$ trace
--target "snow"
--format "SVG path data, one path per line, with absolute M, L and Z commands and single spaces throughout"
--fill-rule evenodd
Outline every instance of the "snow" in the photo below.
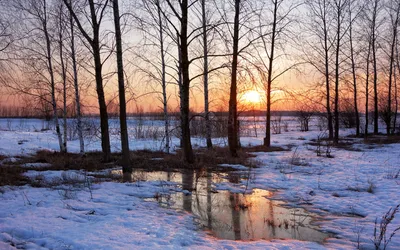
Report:
M 0 187 L 0 249 L 14 249 L 18 248 L 35 249 L 193 249 L 353 249 L 359 244 L 362 249 L 375 249 L 373 244 L 375 220 L 381 218 L 390 208 L 400 204 L 400 178 L 393 178 L 400 169 L 400 143 L 376 145 L 364 144 L 362 140 L 354 139 L 353 151 L 340 148 L 331 148 L 331 158 L 316 155 L 316 146 L 310 142 L 322 134 L 314 126 L 310 132 L 299 132 L 292 123 L 290 131 L 272 136 L 272 145 L 292 150 L 275 152 L 257 152 L 254 159 L 259 167 L 251 170 L 251 179 L 238 184 L 224 182 L 216 186 L 217 189 L 226 189 L 238 192 L 248 189 L 257 188 L 275 191 L 272 198 L 286 201 L 288 205 L 302 207 L 313 213 L 319 214 L 325 219 L 314 222 L 324 231 L 336 234 L 335 238 L 329 238 L 323 245 L 313 242 L 290 240 L 233 241 L 217 239 L 198 228 L 192 214 L 161 207 L 155 202 L 144 201 L 163 192 L 175 192 L 180 189 L 172 182 L 154 180 L 145 182 L 125 183 L 105 182 L 73 187 L 61 185 L 50 188 L 16 187 Z M 8 157 L 0 163 L 15 162 L 16 157 L 34 153 L 38 150 L 58 150 L 57 138 L 52 130 L 40 130 L 43 122 L 39 120 L 25 121 L 11 121 L 21 127 L 10 125 L 10 121 L 0 120 L 0 154 Z M 86 174 L 79 171 L 39 171 L 43 164 L 29 163 L 24 166 L 39 168 L 24 173 L 33 179 L 39 175 L 49 181 L 70 177 L 80 179 L 87 178 Z M 139 140 L 132 138 L 130 142 L 131 149 L 160 149 L 162 140 L 144 139 Z M 241 137 L 241 145 L 261 145 L 264 136 L 258 137 Z M 101 149 L 99 139 L 93 138 L 86 141 L 87 150 L 93 151 Z M 400 233 L 394 236 L 387 249 L 400 249 Z M 400 225 L 400 215 L 399 213 L 388 227 L 388 234 Z M 79 141 L 68 141 L 68 149 L 73 152 L 79 152 Z M 119 141 L 117 136 L 112 136 L 113 151 L 119 151 Z M 199 147 L 205 145 L 205 140 L 193 137 L 192 144 Z M 226 167 L 236 167 L 238 171 L 246 171 L 246 167 L 222 164 Z M 353 133 L 353 131 L 342 129 L 341 136 Z M 175 137 L 172 142 L 175 147 L 180 143 Z M 214 140 L 223 143 L 224 139 Z

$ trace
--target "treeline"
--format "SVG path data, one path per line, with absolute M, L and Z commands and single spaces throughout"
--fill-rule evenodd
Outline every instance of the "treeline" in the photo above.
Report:
M 400 0 L 230 0 L 73 0 L 17 0 L 0 2 L 0 62 L 2 69 L 0 76 L 2 87 L 14 94 L 29 96 L 54 119 L 61 152 L 67 152 L 66 129 L 66 119 L 73 109 L 79 129 L 82 105 L 89 96 L 96 99 L 100 117 L 102 149 L 105 161 L 109 161 L 111 156 L 108 122 L 109 116 L 119 114 L 124 173 L 130 171 L 128 134 L 126 124 L 127 104 L 146 100 L 159 108 L 163 114 L 166 152 L 170 150 L 170 135 L 171 99 L 178 100 L 181 145 L 185 162 L 195 162 L 191 141 L 190 123 L 193 117 L 201 116 L 205 120 L 207 148 L 212 148 L 212 116 L 217 110 L 228 114 L 228 143 L 231 154 L 236 157 L 238 146 L 238 116 L 247 112 L 254 114 L 248 104 L 239 98 L 245 91 L 258 89 L 264 97 L 266 123 L 264 146 L 271 146 L 271 125 L 272 107 L 278 103 L 292 103 L 296 110 L 307 113 L 318 112 L 325 114 L 329 139 L 338 144 L 341 114 L 352 112 L 356 120 L 356 136 L 367 136 L 372 132 L 377 135 L 379 119 L 385 123 L 387 135 L 395 133 L 397 127 L 398 97 L 397 79 L 400 74 L 400 61 L 398 31 L 400 11 Z M 203 112 L 194 114 L 190 111 L 194 93 L 201 93 Z M 288 75 L 304 81 L 296 80 L 297 86 L 282 84 Z M 80 136 L 82 154 L 84 150 L 83 136 Z M 365 113 L 365 118 L 360 120 L 360 113 Z M 368 128 L 372 118 L 374 128 Z

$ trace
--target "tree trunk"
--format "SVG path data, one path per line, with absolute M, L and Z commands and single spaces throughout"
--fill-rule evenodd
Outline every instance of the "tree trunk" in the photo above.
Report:
M 61 66 L 61 71 L 63 87 L 63 138 L 63 144 L 65 151 L 66 153 L 67 151 L 67 84 L 66 67 L 64 62 L 63 43 L 63 24 L 62 20 L 63 14 L 62 7 L 60 7 L 59 20 L 59 51 Z
M 392 33 L 393 31 L 392 38 L 391 48 L 390 57 L 389 73 L 388 94 L 388 104 L 387 110 L 388 114 L 388 119 L 386 122 L 386 127 L 387 135 L 390 135 L 391 130 L 390 125 L 391 127 L 392 109 L 392 102 L 391 104 L 392 98 L 392 84 L 393 80 L 394 62 L 395 50 L 397 38 L 397 30 L 399 15 L 400 8 L 400 4 L 399 3 L 396 10 L 396 14 L 394 23 L 392 23 L 393 27 L 391 28 L 393 28 Z
M 354 109 L 356 120 L 356 136 L 359 137 L 360 133 L 360 120 L 358 108 L 357 93 L 357 83 L 356 68 L 354 54 L 353 40 L 353 36 L 352 32 L 353 22 L 351 14 L 351 4 L 349 4 L 349 9 L 350 9 L 349 13 L 350 25 L 349 29 L 350 43 L 351 63 L 353 79 L 353 91 L 354 105 Z
M 130 161 L 129 142 L 127 126 L 126 103 L 125 93 L 124 72 L 123 61 L 122 40 L 119 9 L 118 0 L 112 0 L 113 11 L 114 17 L 115 33 L 116 45 L 117 63 L 118 79 L 119 99 L 120 113 L 120 128 L 122 155 L 122 161 L 123 173 L 132 173 L 132 166 L 130 165 Z
M 167 93 L 166 72 L 165 54 L 164 49 L 164 43 L 163 26 L 161 9 L 159 0 L 156 1 L 158 15 L 159 37 L 160 46 L 161 68 L 161 82 L 162 86 L 163 104 L 164 121 L 165 143 L 165 149 L 168 154 L 170 151 L 170 145 L 169 124 L 168 103 Z
M 271 145 L 271 88 L 272 82 L 273 64 L 274 58 L 275 40 L 276 36 L 277 16 L 278 2 L 279 1 L 275 0 L 273 1 L 274 7 L 273 17 L 272 28 L 272 33 L 271 44 L 269 60 L 268 76 L 267 81 L 267 102 L 266 123 L 266 135 L 264 139 L 264 146 L 270 147 Z
M 336 40 L 336 44 L 335 65 L 335 93 L 334 106 L 335 126 L 334 143 L 338 145 L 339 139 L 339 55 L 340 51 L 341 29 L 341 14 L 342 8 L 341 3 L 340 1 L 337 5 L 337 23 Z
M 228 143 L 231 155 L 234 157 L 238 156 L 237 152 L 238 146 L 238 129 L 237 124 L 238 126 L 237 111 L 237 79 L 238 57 L 239 35 L 239 24 L 240 4 L 240 0 L 235 0 L 235 15 L 234 19 L 233 42 L 233 51 L 231 79 L 230 93 L 229 106 L 228 129 Z
M 333 119 L 330 104 L 331 100 L 330 99 L 330 92 L 329 61 L 329 54 L 328 39 L 328 35 L 326 15 L 326 10 L 324 10 L 323 25 L 324 34 L 324 38 L 325 66 L 325 75 L 326 95 L 326 108 L 327 112 L 328 132 L 329 133 L 328 137 L 331 141 L 333 138 Z M 323 7 L 326 8 L 326 6 Z
M 100 48 L 97 38 L 93 45 L 93 50 L 94 54 L 93 54 L 95 65 L 96 90 L 98 98 L 99 107 L 100 115 L 101 135 L 101 139 L 102 151 L 104 155 L 104 161 L 107 162 L 111 160 L 111 154 L 110 145 L 109 132 L 108 117 L 107 108 L 104 95 L 103 83 L 102 74 L 102 66 L 100 52 Z
M 391 133 L 394 134 L 396 130 L 397 117 L 398 111 L 398 97 L 397 90 L 398 92 L 397 84 L 396 71 L 395 69 L 393 74 L 394 80 L 394 94 L 395 108 L 393 116 L 394 117 L 393 120 L 392 129 Z
M 107 108 L 105 100 L 103 84 L 102 71 L 101 53 L 99 36 L 100 32 L 100 27 L 101 21 L 104 16 L 104 11 L 108 4 L 108 0 L 103 3 L 102 10 L 98 12 L 102 14 L 97 21 L 97 14 L 96 5 L 93 0 L 88 0 L 88 4 L 90 9 L 90 14 L 91 24 L 93 35 L 92 39 L 84 29 L 79 19 L 75 13 L 72 6 L 72 1 L 63 0 L 64 4 L 68 7 L 70 13 L 73 17 L 79 29 L 83 35 L 90 45 L 92 50 L 93 55 L 95 72 L 96 90 L 98 97 L 99 109 L 100 115 L 101 137 L 101 142 L 103 155 L 103 159 L 107 162 L 111 160 L 111 154 L 109 134 L 109 129 Z
M 71 53 L 73 72 L 73 78 L 75 94 L 76 109 L 77 115 L 76 114 L 78 135 L 80 144 L 80 154 L 84 154 L 85 150 L 84 149 L 84 144 L 82 122 L 81 114 L 80 97 L 78 79 L 77 64 L 76 60 L 75 41 L 74 27 L 73 18 L 71 14 L 70 15 L 69 20 L 70 24 L 71 46 Z
M 369 77 L 370 71 L 369 73 L 370 62 L 370 58 L 372 42 L 371 37 L 369 40 L 367 57 L 366 74 L 366 80 L 365 84 L 366 88 L 365 89 L 365 99 L 366 97 L 365 106 L 365 128 L 364 134 L 365 140 L 368 136 L 368 131 L 369 113 Z
M 89 0 L 90 8 L 93 30 L 93 40 L 91 46 L 92 46 L 95 69 L 96 86 L 96 90 L 98 97 L 99 108 L 100 114 L 101 136 L 101 141 L 103 156 L 105 162 L 109 162 L 111 159 L 111 154 L 109 134 L 109 129 L 107 108 L 105 100 L 103 84 L 102 71 L 101 53 L 99 37 L 100 28 L 97 22 L 96 12 L 95 7 L 93 0 Z
M 366 75 L 365 80 L 365 122 L 364 137 L 367 138 L 368 136 L 368 129 L 369 107 L 369 103 L 368 105 L 369 97 L 369 70 L 371 51 L 372 41 L 370 37 L 368 44 L 367 63 L 367 68 L 365 74 Z
M 178 71 L 178 79 L 179 95 L 179 99 L 180 117 L 179 117 L 181 122 L 180 127 L 180 148 L 182 148 L 184 147 L 183 136 L 182 123 L 183 103 L 183 89 L 182 70 L 182 55 L 180 47 L 181 47 L 180 36 L 181 35 L 177 34 L 178 52 L 178 66 L 177 64 Z
M 190 130 L 189 107 L 190 83 L 189 70 L 188 47 L 188 35 L 187 31 L 188 27 L 188 0 L 182 0 L 181 5 L 182 14 L 181 19 L 180 43 L 180 48 L 182 59 L 181 65 L 182 73 L 182 104 L 181 124 L 183 145 L 184 157 L 184 161 L 188 163 L 194 163 L 194 156 L 191 143 Z
M 60 150 L 60 152 L 65 153 L 66 151 L 62 138 L 59 122 L 58 115 L 57 105 L 55 95 L 55 84 L 54 73 L 53 69 L 52 60 L 51 43 L 50 38 L 47 27 L 47 6 L 46 0 L 43 0 L 43 14 L 44 16 L 42 22 L 42 26 L 45 38 L 46 46 L 46 55 L 48 71 L 50 76 L 51 94 L 53 112 L 56 129 L 57 136 L 59 144 Z
M 374 7 L 372 21 L 372 46 L 373 66 L 373 75 L 374 101 L 374 134 L 378 134 L 378 120 L 379 114 L 378 105 L 378 101 L 377 80 L 377 60 L 376 51 L 377 53 L 376 44 L 376 20 L 377 16 L 378 0 L 374 0 Z
M 203 73 L 204 80 L 203 78 L 204 86 L 204 103 L 206 130 L 206 140 L 207 148 L 210 149 L 213 147 L 211 137 L 211 123 L 209 115 L 209 100 L 208 81 L 209 75 L 208 70 L 209 72 L 208 65 L 208 53 L 207 24 L 206 15 L 205 0 L 201 1 L 202 12 L 202 16 L 203 46 L 203 54 L 204 58 L 203 65 L 203 69 L 204 75 Z
M 395 110 L 393 122 L 392 133 L 394 134 L 396 130 L 397 117 L 398 111 L 398 94 L 397 79 L 397 75 L 396 73 L 397 71 L 400 76 L 400 60 L 399 55 L 398 46 L 396 46 L 396 62 L 397 70 L 398 71 L 394 70 L 394 79 L 395 97 L 394 96 L 395 104 Z M 396 42 L 397 44 L 397 41 Z

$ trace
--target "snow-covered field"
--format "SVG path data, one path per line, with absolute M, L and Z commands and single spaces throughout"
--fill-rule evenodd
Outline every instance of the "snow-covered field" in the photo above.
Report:
M 323 218 L 314 222 L 322 231 L 335 234 L 322 244 L 313 242 L 292 240 L 279 240 L 235 241 L 217 239 L 200 229 L 191 213 L 161 207 L 157 202 L 145 200 L 156 196 L 161 193 L 181 191 L 174 183 L 156 180 L 144 182 L 126 183 L 109 182 L 93 183 L 89 186 L 69 186 L 63 185 L 50 188 L 18 187 L 10 186 L 0 187 L 0 249 L 158 249 L 316 249 L 375 249 L 374 242 L 375 219 L 379 219 L 391 208 L 400 204 L 400 143 L 390 144 L 364 144 L 361 139 L 353 139 L 351 149 L 329 147 L 331 158 L 325 156 L 327 146 L 321 145 L 322 156 L 317 156 L 315 139 L 322 134 L 314 125 L 309 132 L 299 132 L 295 124 L 291 124 L 289 131 L 272 137 L 272 145 L 292 149 L 289 151 L 256 153 L 256 160 L 260 167 L 252 170 L 253 179 L 241 185 L 226 182 L 214 185 L 216 189 L 225 189 L 239 191 L 244 185 L 248 189 L 255 188 L 274 191 L 273 199 L 283 200 L 292 206 L 301 207 Z M 2 161 L 12 161 L 14 157 L 33 153 L 41 149 L 57 150 L 58 146 L 56 136 L 52 130 L 43 130 L 44 123 L 40 120 L 17 121 L 0 119 L 0 154 L 9 157 Z M 50 180 L 70 176 L 77 179 L 86 178 L 85 173 L 77 171 L 46 171 L 40 173 L 42 177 Z M 132 138 L 130 142 L 131 149 L 159 149 L 163 142 L 150 139 L 139 139 Z M 261 145 L 264 136 L 260 133 L 257 137 L 241 137 L 242 146 Z M 387 238 L 394 229 L 400 227 L 400 213 L 388 224 Z M 96 138 L 86 141 L 87 150 L 100 150 L 100 141 Z M 387 249 L 400 249 L 400 231 L 392 239 Z M 79 141 L 68 141 L 68 149 L 73 152 L 79 152 Z M 118 136 L 114 135 L 112 139 L 113 151 L 119 151 Z M 204 146 L 205 140 L 193 137 L 192 145 Z M 35 179 L 40 172 L 30 170 L 27 175 Z M 350 134 L 354 131 L 342 129 L 341 135 Z M 226 143 L 225 139 L 215 139 L 215 143 Z M 177 146 L 178 140 L 173 138 L 173 144 Z M 20 129 L 12 124 L 21 124 Z M 239 171 L 245 171 L 242 167 L 238 166 Z M 31 166 L 40 168 L 39 164 Z

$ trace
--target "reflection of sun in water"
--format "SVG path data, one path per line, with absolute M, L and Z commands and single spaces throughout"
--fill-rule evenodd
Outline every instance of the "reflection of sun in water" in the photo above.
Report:
M 261 98 L 260 93 L 254 90 L 249 91 L 245 92 L 242 98 L 244 101 L 245 102 L 251 104 L 257 104 L 261 102 Z

